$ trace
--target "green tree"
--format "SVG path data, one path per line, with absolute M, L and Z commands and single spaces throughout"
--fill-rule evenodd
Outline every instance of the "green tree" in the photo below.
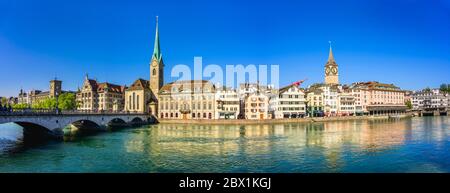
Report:
M 440 91 L 445 92 L 449 92 L 449 85 L 447 84 L 441 84 L 440 87 Z
M 14 109 L 25 109 L 29 108 L 29 105 L 27 104 L 22 103 L 18 104 L 15 104 L 11 107 Z
M 34 109 L 55 109 L 56 107 L 56 99 L 52 98 L 48 98 L 48 99 L 43 100 L 39 102 L 33 104 L 32 107 Z
M 431 91 L 430 87 L 425 88 L 423 91 L 426 92 L 430 92 Z
M 76 98 L 75 94 L 71 93 L 62 93 L 58 98 L 58 108 L 64 110 L 72 110 L 76 109 L 77 105 L 76 100 Z
M 1 97 L 1 104 L 4 105 L 8 103 L 8 99 L 5 97 Z
M 412 102 L 409 100 L 405 102 L 405 106 L 406 105 L 408 109 L 412 109 L 413 107 Z

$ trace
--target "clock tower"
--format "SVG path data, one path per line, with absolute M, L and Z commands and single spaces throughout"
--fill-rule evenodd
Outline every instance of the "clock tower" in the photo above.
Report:
M 163 85 L 164 81 L 163 75 L 164 71 L 164 65 L 160 48 L 159 38 L 158 23 L 158 15 L 156 18 L 156 32 L 155 36 L 154 49 L 150 63 L 150 88 L 156 100 L 158 99 L 158 94 L 160 89 Z
M 325 84 L 339 84 L 339 79 L 338 66 L 334 59 L 333 52 L 332 54 L 331 41 L 330 44 L 329 57 L 327 62 L 325 65 Z

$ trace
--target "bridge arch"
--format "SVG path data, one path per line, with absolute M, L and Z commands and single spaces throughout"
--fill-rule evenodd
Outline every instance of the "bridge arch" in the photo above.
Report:
M 146 123 L 145 122 L 141 117 L 135 117 L 131 120 L 130 124 L 133 126 L 140 126 Z
M 37 144 L 53 139 L 59 138 L 57 134 L 56 134 L 50 129 L 46 127 L 36 123 L 20 121 L 18 122 L 13 122 L 16 124 L 22 127 L 23 129 L 22 134 L 23 132 L 23 143 L 27 145 L 32 145 Z
M 108 127 L 111 128 L 117 128 L 124 127 L 128 126 L 128 123 L 124 120 L 121 118 L 114 118 L 110 120 L 107 124 Z
M 78 120 L 74 121 L 69 125 L 73 126 L 79 130 L 86 131 L 96 131 L 101 130 L 101 124 L 95 122 L 91 120 L 84 119 L 80 119 L 82 120 Z

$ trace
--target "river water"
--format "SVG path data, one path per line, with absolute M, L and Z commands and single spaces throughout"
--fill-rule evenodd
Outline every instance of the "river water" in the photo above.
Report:
M 64 142 L 51 142 L 33 147 L 21 147 L 20 142 L 21 128 L 12 124 L 0 124 L 0 172 L 267 172 L 271 173 L 314 172 L 450 172 L 450 117 L 417 117 L 395 120 L 364 120 L 309 123 L 254 125 L 236 126 L 226 125 L 188 125 L 162 124 L 116 130 L 80 137 L 68 136 Z

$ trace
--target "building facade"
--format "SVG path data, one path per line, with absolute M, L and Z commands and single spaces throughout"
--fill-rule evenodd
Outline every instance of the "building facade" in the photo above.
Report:
M 413 107 L 413 110 L 419 110 L 436 109 L 436 110 L 440 109 L 444 109 L 449 107 L 449 95 L 446 93 L 441 92 L 439 89 L 429 89 L 431 90 L 426 90 L 415 92 L 412 93 L 411 98 L 412 103 Z
M 79 89 L 76 95 L 77 104 L 78 104 L 77 110 L 90 111 L 105 111 L 116 112 L 123 111 L 124 107 L 124 100 L 125 86 L 116 85 L 106 82 L 102 83 L 98 83 L 96 80 L 90 79 L 86 76 L 81 89 Z
M 53 98 L 57 98 L 59 96 L 64 93 L 76 93 L 72 91 L 63 91 L 62 88 L 62 81 L 55 78 L 55 79 L 51 80 L 49 86 L 49 90 L 47 91 L 35 90 L 31 90 L 31 91 L 27 93 L 22 90 L 24 89 L 21 89 L 19 95 L 18 93 L 17 102 L 19 104 L 26 104 L 30 105 L 37 104 L 44 101 L 45 100 Z
M 237 119 L 239 115 L 240 111 L 240 99 L 236 91 L 231 89 L 220 89 L 222 90 L 217 90 L 215 96 L 216 105 L 215 116 L 216 119 Z
M 338 96 L 338 115 L 341 116 L 351 116 L 356 115 L 356 110 L 355 105 L 356 99 L 355 101 L 355 96 L 351 94 L 342 92 Z
M 352 84 L 349 89 L 352 89 L 355 97 L 355 101 L 356 105 L 361 105 L 363 110 L 364 110 L 364 114 L 375 115 L 386 115 L 403 113 L 407 110 L 405 103 L 405 92 L 398 87 L 392 84 L 386 84 L 373 81 L 371 82 L 361 82 Z
M 263 93 L 258 92 L 256 93 L 250 94 L 249 96 L 245 98 L 245 119 L 250 119 L 254 120 L 261 119 L 268 119 L 272 118 L 269 115 L 269 99 L 268 95 Z
M 324 116 L 324 95 L 323 90 L 319 87 L 314 87 L 314 86 L 309 88 L 306 94 L 307 98 L 306 100 L 307 106 L 308 116 L 313 117 L 320 117 Z
M 302 118 L 306 116 L 306 102 L 305 95 L 304 91 L 299 88 L 295 83 L 291 85 L 287 86 L 280 89 L 277 96 L 271 97 L 269 102 L 270 104 L 269 110 L 274 118 L 278 119 L 289 118 Z
M 150 89 L 150 82 L 147 80 L 142 79 L 138 79 L 129 87 L 125 90 L 125 104 L 124 108 L 126 112 L 148 113 L 150 114 L 154 113 L 150 107 L 150 105 L 152 101 L 152 93 Z
M 184 81 L 178 81 L 167 84 L 162 87 L 159 93 L 158 110 L 159 108 L 159 118 L 164 119 L 215 119 L 215 108 L 216 103 L 215 99 L 216 91 L 215 86 L 211 82 L 203 80 L 186 80 Z
M 18 104 L 24 104 L 31 105 L 31 102 L 30 95 L 23 91 L 23 89 L 21 89 L 17 98 L 18 98 Z

